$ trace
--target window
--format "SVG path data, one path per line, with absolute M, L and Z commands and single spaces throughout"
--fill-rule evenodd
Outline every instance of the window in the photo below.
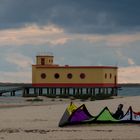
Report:
M 115 74 L 114 79 L 114 83 L 117 84 L 117 76 Z
M 41 58 L 41 65 L 45 65 L 45 59 L 43 58 Z
M 105 73 L 105 79 L 107 79 L 107 73 Z
M 72 74 L 70 73 L 68 73 L 67 76 L 68 79 L 71 79 L 72 78 Z
M 80 76 L 81 79 L 84 79 L 85 78 L 85 74 L 83 73 L 81 73 Z
M 57 72 L 54 76 L 57 80 L 60 76 Z
M 110 80 L 112 78 L 112 74 L 110 72 Z
M 46 74 L 44 73 L 42 73 L 41 76 L 42 79 L 45 79 L 46 78 Z

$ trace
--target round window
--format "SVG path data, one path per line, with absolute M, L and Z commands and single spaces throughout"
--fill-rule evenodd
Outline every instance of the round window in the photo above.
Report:
M 83 79 L 87 76 L 83 73 L 81 73 L 80 76 L 81 79 Z
M 67 78 L 70 79 L 72 78 L 72 74 L 70 72 L 68 75 L 67 73 Z
M 42 73 L 41 76 L 42 79 L 45 79 L 46 78 L 46 74 L 44 73 Z
M 57 80 L 60 76 L 57 72 L 54 76 Z

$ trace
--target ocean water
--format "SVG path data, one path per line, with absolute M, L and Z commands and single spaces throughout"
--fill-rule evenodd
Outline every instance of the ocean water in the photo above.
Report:
M 120 91 L 119 89 L 118 91 L 118 95 L 121 96 L 139 96 L 140 94 L 140 86 L 132 86 L 128 87 L 121 87 Z

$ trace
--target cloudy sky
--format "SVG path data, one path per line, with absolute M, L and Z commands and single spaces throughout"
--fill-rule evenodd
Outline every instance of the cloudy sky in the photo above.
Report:
M 119 68 L 119 83 L 140 83 L 140 9 L 140 0 L 0 0 L 0 82 L 31 82 L 31 65 L 35 63 L 35 56 L 40 53 L 51 52 L 55 55 L 55 63 L 62 65 L 68 64 L 71 65 L 96 65 L 103 66 L 101 65 L 118 66 Z

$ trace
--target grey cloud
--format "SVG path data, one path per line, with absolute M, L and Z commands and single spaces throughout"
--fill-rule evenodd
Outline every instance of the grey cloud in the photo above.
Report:
M 140 11 L 140 7 L 139 9 L 140 1 L 138 0 L 25 0 L 0 0 L 0 29 L 21 27 L 30 24 L 37 24 L 41 26 L 51 23 L 63 28 L 68 32 L 81 33 L 93 33 L 104 34 L 126 32 L 134 32 L 140 30 L 140 17 L 139 19 Z

